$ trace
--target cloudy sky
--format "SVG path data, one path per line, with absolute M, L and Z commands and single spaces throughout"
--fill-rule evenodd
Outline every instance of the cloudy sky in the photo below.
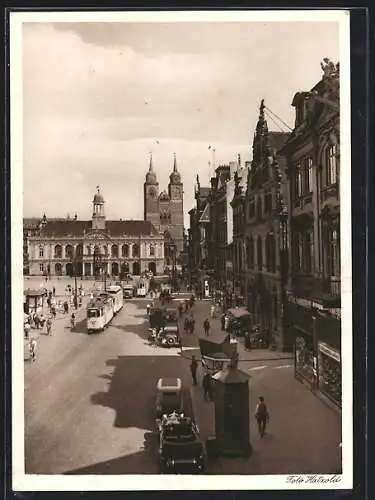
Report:
M 202 184 L 208 184 L 211 157 L 208 145 L 216 147 L 216 163 L 234 161 L 240 152 L 243 160 L 251 160 L 251 142 L 257 119 L 260 100 L 264 97 L 266 106 L 292 127 L 294 120 L 291 102 L 295 92 L 310 89 L 321 77 L 320 61 L 325 57 L 338 61 L 338 24 L 330 22 L 260 23 L 242 22 L 210 23 L 24 23 L 23 28 L 23 120 L 24 216 L 63 216 L 77 212 L 80 218 L 90 218 L 91 202 L 96 185 L 100 185 L 106 201 L 107 218 L 143 218 L 143 181 L 148 168 L 148 155 L 152 150 L 154 166 L 161 188 L 166 188 L 175 152 L 184 183 L 186 213 L 193 206 L 193 186 L 198 172 Z M 269 129 L 281 130 L 269 120 Z

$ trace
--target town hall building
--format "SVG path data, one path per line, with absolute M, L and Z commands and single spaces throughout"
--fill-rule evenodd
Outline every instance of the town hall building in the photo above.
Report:
M 93 211 L 91 220 L 78 220 L 78 217 L 61 219 L 49 219 L 44 215 L 37 228 L 27 232 L 26 243 L 27 247 L 28 263 L 27 270 L 29 275 L 39 275 L 98 276 L 104 273 L 111 276 L 119 276 L 128 274 L 139 275 L 147 271 L 151 271 L 155 274 L 163 274 L 165 266 L 164 256 L 164 236 L 151 220 L 106 220 L 104 207 L 105 201 L 98 187 L 92 203 Z

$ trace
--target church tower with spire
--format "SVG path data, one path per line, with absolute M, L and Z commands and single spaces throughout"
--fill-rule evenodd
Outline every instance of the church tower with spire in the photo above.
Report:
M 170 176 L 170 181 L 168 185 L 168 193 L 170 200 L 171 228 L 170 233 L 176 244 L 178 253 L 183 252 L 184 234 L 184 226 L 183 203 L 183 184 L 181 180 L 181 176 L 177 168 L 177 163 L 176 154 L 174 154 L 174 161 L 173 170 Z
M 152 154 L 150 154 L 150 158 L 149 169 L 146 175 L 146 179 L 144 185 L 144 220 L 150 221 L 158 230 L 160 222 L 159 203 L 159 184 L 157 180 L 156 174 L 153 169 Z
M 155 228 L 159 231 L 167 235 L 168 239 L 173 242 L 177 249 L 177 255 L 183 251 L 184 239 L 183 191 L 183 185 L 179 171 L 178 173 L 176 154 L 174 154 L 173 163 L 173 169 L 169 177 L 168 189 L 164 190 L 159 193 L 159 184 L 157 180 L 156 174 L 153 169 L 152 158 L 150 154 L 150 162 L 149 169 L 146 175 L 146 180 L 144 184 L 144 220 L 151 221 Z

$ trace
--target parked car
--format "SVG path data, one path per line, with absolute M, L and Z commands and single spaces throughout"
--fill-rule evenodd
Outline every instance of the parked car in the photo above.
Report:
M 183 401 L 182 382 L 180 378 L 169 377 L 165 378 L 159 378 L 157 385 L 156 410 L 156 418 L 161 418 L 165 414 L 169 414 L 175 411 L 181 412 L 183 409 Z
M 178 323 L 173 324 L 167 324 L 160 332 L 158 336 L 157 344 L 163 347 L 181 347 L 181 340 Z
M 228 326 L 227 331 L 240 336 L 244 335 L 245 332 L 250 332 L 252 328 L 253 324 L 253 318 L 251 314 L 247 309 L 241 307 L 237 307 L 228 310 L 227 314 L 229 322 Z
M 198 428 L 191 418 L 177 412 L 173 412 L 172 414 L 164 415 L 158 423 L 159 453 L 159 471 L 162 473 L 199 473 L 203 472 L 205 464 L 205 455 L 203 442 L 200 438 Z
M 176 322 L 178 319 L 178 311 L 177 307 L 167 307 L 164 314 L 166 322 L 168 323 L 172 322 Z
M 131 284 L 127 285 L 123 285 L 123 298 L 133 298 L 134 296 L 134 289 L 133 285 L 129 285 Z

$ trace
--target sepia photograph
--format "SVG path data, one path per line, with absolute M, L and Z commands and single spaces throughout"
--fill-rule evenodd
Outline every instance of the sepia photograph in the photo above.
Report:
M 349 14 L 344 11 L 309 11 L 155 12 L 38 12 L 10 13 L 12 251 L 13 490 L 281 489 L 352 488 L 352 315 Z

